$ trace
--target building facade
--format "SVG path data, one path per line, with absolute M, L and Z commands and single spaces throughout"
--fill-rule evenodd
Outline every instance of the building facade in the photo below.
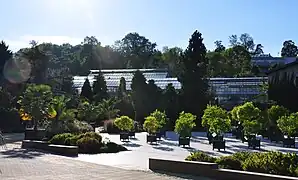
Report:
M 260 88 L 261 85 L 267 82 L 267 77 L 246 77 L 244 78 L 210 78 L 209 81 L 210 89 L 213 93 L 219 104 L 226 104 L 232 102 L 238 104 L 244 102 L 244 101 L 253 99 L 261 93 Z M 106 81 L 107 85 L 108 92 L 112 93 L 116 92 L 119 86 L 121 77 L 124 77 L 126 81 L 126 88 L 128 91 L 131 90 L 131 84 L 134 73 L 137 69 L 114 69 L 110 70 L 101 70 L 102 73 Z M 181 89 L 181 83 L 175 78 L 169 77 L 167 70 L 153 69 L 139 69 L 143 74 L 148 82 L 150 80 L 154 80 L 155 84 L 161 89 L 165 89 L 167 85 L 171 83 L 176 90 Z M 92 70 L 88 76 L 74 76 L 73 79 L 74 87 L 80 92 L 86 78 L 89 80 L 91 85 L 92 85 L 95 79 L 98 74 L 99 70 Z

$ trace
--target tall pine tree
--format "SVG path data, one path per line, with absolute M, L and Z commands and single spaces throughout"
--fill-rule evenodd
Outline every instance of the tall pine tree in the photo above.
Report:
M 96 79 L 93 84 L 94 101 L 99 102 L 100 102 L 104 99 L 107 99 L 108 97 L 106 81 L 105 81 L 104 77 L 100 71 L 99 73 L 96 77 Z
M 126 95 L 127 91 L 126 93 L 126 81 L 124 77 L 121 77 L 120 80 L 120 82 L 117 93 L 117 97 L 120 99 L 123 99 Z
M 151 112 L 148 112 L 147 103 L 148 94 L 147 93 L 147 86 L 146 79 L 143 74 L 139 71 L 136 71 L 133 76 L 131 85 L 132 95 L 132 99 L 134 107 L 135 113 L 135 120 L 136 120 L 142 123 L 144 121 L 144 117 L 146 117 Z
M 81 93 L 81 97 L 84 97 L 90 101 L 92 101 L 93 94 L 90 83 L 87 77 L 82 87 Z
M 183 55 L 181 60 L 183 69 L 180 75 L 179 80 L 182 85 L 182 98 L 184 102 L 183 105 L 183 110 L 194 114 L 198 117 L 202 117 L 203 111 L 206 107 L 209 101 L 209 95 L 208 91 L 209 87 L 208 84 L 207 75 L 208 59 L 206 58 L 206 54 L 207 50 L 203 42 L 202 34 L 196 30 L 192 35 L 189 41 L 189 44 Z M 201 126 L 200 121 L 197 121 L 197 126 Z

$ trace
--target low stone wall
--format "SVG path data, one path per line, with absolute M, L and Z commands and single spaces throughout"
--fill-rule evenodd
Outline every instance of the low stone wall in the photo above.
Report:
M 68 156 L 78 156 L 78 147 L 76 146 L 70 146 L 60 145 L 50 144 L 47 142 L 43 141 L 27 140 L 23 140 L 22 143 L 22 148 L 27 149 L 38 149 L 52 153 Z
M 297 180 L 298 178 L 294 177 L 282 176 L 267 174 L 250 172 L 233 170 L 227 169 L 219 169 L 216 163 L 201 162 L 187 161 L 179 161 L 173 160 L 159 159 L 149 158 L 149 169 L 153 171 L 158 171 L 174 173 L 188 174 L 190 175 L 201 176 L 221 180 L 237 180 L 241 179 L 242 180 Z

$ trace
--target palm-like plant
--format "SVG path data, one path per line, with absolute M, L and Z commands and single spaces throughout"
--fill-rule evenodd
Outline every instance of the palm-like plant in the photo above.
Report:
M 115 108 L 115 107 L 118 102 L 119 104 L 119 100 L 115 98 L 112 98 L 108 99 L 104 99 L 99 105 L 99 107 L 101 111 L 104 115 L 106 117 L 109 119 L 114 118 L 116 117 L 119 111 L 120 110 Z

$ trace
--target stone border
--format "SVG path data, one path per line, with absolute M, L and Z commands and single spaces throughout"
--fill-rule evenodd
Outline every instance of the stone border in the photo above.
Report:
M 22 143 L 22 148 L 27 149 L 37 149 L 46 151 L 52 153 L 68 156 L 77 157 L 78 155 L 78 147 L 76 146 L 57 145 L 53 144 L 49 144 L 49 143 L 45 141 L 27 140 L 23 140 Z
M 149 158 L 149 169 L 153 171 L 160 171 L 174 173 L 186 174 L 211 178 L 223 180 L 240 180 L 238 179 L 245 180 L 297 180 L 298 178 L 294 177 L 274 175 L 261 173 L 250 172 L 234 170 L 226 169 L 219 169 L 216 163 L 201 162 L 189 161 L 179 161 L 175 160 L 159 159 Z

